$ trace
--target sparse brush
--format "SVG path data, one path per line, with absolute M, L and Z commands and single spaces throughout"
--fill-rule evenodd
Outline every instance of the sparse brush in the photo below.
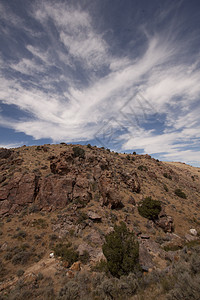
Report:
M 174 193 L 179 197 L 185 199 L 187 198 L 186 194 L 180 189 L 179 188 L 175 190 Z

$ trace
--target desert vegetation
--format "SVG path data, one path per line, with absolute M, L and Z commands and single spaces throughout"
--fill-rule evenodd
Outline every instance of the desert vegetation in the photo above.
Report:
M 69 145 L 62 143 L 58 145 L 49 145 L 28 147 L 24 146 L 17 149 L 3 150 L 0 159 L 0 299 L 78 299 L 82 300 L 127 299 L 199 299 L 200 255 L 199 175 L 199 169 L 185 165 L 162 162 L 147 155 L 114 153 L 108 149 L 87 145 Z
M 148 219 L 153 220 L 157 219 L 159 214 L 161 210 L 161 202 L 157 200 L 154 200 L 150 197 L 146 197 L 141 203 L 139 207 L 138 208 L 139 214 L 143 217 Z

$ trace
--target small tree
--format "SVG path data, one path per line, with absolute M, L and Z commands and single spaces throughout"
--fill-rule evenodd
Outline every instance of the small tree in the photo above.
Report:
M 140 215 L 148 219 L 153 220 L 157 219 L 159 214 L 161 210 L 161 202 L 157 200 L 154 200 L 150 197 L 146 197 L 142 202 L 140 206 L 138 207 L 138 211 Z
M 74 151 L 73 155 L 76 159 L 76 157 L 83 158 L 84 160 L 85 156 L 85 150 L 81 148 L 78 146 L 74 147 L 73 148 L 73 153 Z
M 119 226 L 115 225 L 114 231 L 105 236 L 105 240 L 106 240 L 102 248 L 105 256 L 107 260 L 107 267 L 110 272 L 113 276 L 118 277 L 118 278 L 123 275 L 127 275 L 131 272 L 133 272 L 140 269 L 139 262 L 139 245 L 137 241 L 135 241 L 135 236 L 133 232 L 130 232 L 125 223 L 121 222 Z
M 186 199 L 187 197 L 185 193 L 180 189 L 176 189 L 175 192 L 176 195 L 181 198 Z

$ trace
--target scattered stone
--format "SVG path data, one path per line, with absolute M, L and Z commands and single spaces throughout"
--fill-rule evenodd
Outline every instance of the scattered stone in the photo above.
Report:
M 6 242 L 4 242 L 1 247 L 2 252 L 3 251 L 7 250 L 8 246 L 8 243 Z
M 191 229 L 189 230 L 191 235 L 196 236 L 197 236 L 197 232 L 196 229 Z
M 52 251 L 49 256 L 50 258 L 54 258 L 54 253 Z
M 193 241 L 198 240 L 198 237 L 188 234 L 185 234 L 185 239 L 189 242 Z
M 93 211 L 89 211 L 88 213 L 88 217 L 92 220 L 98 222 L 102 221 L 101 220 L 101 216 L 94 212 Z
M 150 239 L 150 236 L 146 234 L 141 234 L 140 237 L 142 239 Z

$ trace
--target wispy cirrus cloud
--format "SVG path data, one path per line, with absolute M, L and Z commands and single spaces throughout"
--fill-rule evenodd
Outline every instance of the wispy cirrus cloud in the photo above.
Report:
M 0 101 L 7 105 L 15 105 L 20 111 L 24 112 L 24 117 L 16 119 L 15 116 L 9 119 L 1 112 L 0 126 L 14 129 L 18 132 L 23 132 L 35 139 L 50 138 L 56 142 L 63 140 L 70 142 L 93 140 L 104 125 L 112 117 L 115 122 L 114 128 L 116 132 L 122 132 L 115 137 L 123 150 L 142 149 L 145 153 L 155 154 L 165 159 L 175 158 L 186 161 L 197 161 L 200 133 L 200 122 L 198 117 L 200 109 L 200 80 L 199 55 L 191 53 L 191 41 L 193 37 L 185 37 L 183 50 L 183 41 L 178 38 L 180 34 L 180 27 L 175 28 L 172 37 L 168 34 L 168 28 L 150 34 L 148 30 L 148 24 L 139 24 L 138 29 L 145 39 L 141 53 L 137 57 L 124 50 L 125 56 L 113 54 L 112 47 L 104 37 L 104 32 L 100 32 L 95 29 L 93 17 L 87 10 L 60 3 L 49 4 L 47 1 L 34 3 L 29 13 L 36 27 L 35 34 L 22 44 L 23 55 L 16 56 L 14 60 L 0 61 L 4 66 L 0 74 Z M 174 10 L 172 8 L 161 12 L 159 20 L 164 20 L 168 14 Z M 21 31 L 21 22 L 17 16 L 15 26 Z

